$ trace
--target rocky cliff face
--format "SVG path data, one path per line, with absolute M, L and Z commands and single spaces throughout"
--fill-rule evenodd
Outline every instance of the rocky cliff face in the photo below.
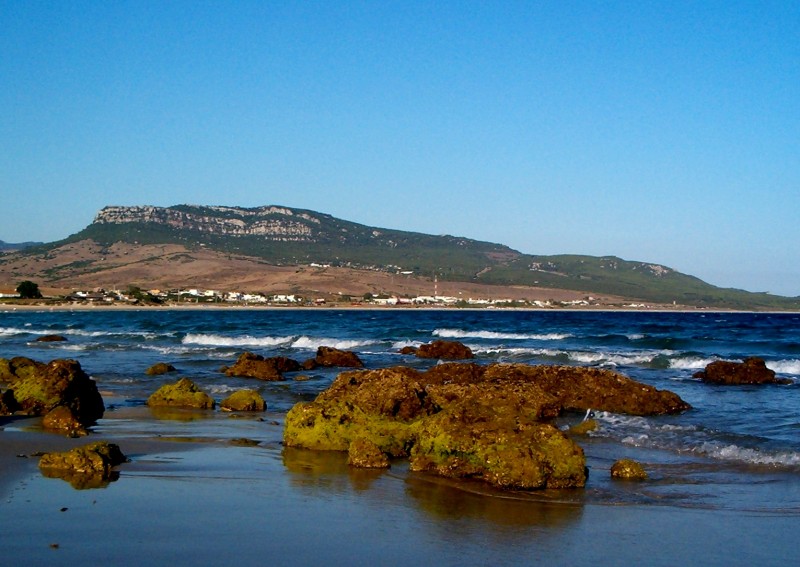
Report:
M 181 230 L 194 231 L 223 236 L 257 236 L 273 240 L 310 242 L 314 241 L 315 225 L 321 224 L 319 219 L 307 213 L 294 211 L 290 209 L 270 206 L 250 209 L 229 207 L 175 207 L 167 208 L 151 206 L 110 206 L 102 209 L 94 219 L 95 224 L 153 223 Z

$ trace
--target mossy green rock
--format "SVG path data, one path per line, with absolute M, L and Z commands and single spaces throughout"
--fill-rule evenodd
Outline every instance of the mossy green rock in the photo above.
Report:
M 642 481 L 647 479 L 648 475 L 642 465 L 636 461 L 629 459 L 622 459 L 615 462 L 612 466 L 610 471 L 612 478 L 624 480 L 631 480 Z
M 67 406 L 82 425 L 90 425 L 103 416 L 105 408 L 103 401 L 94 381 L 84 372 L 77 361 L 60 359 L 46 364 L 22 358 L 11 359 L 10 366 L 14 373 L 14 379 L 10 383 L 16 403 L 20 410 L 30 415 L 44 415 L 59 406 Z
M 64 452 L 45 453 L 40 459 L 39 467 L 43 475 L 52 478 L 60 478 L 71 483 L 73 487 L 80 489 L 101 487 L 107 484 L 114 476 L 113 467 L 126 462 L 127 458 L 121 451 L 118 445 L 106 442 L 96 442 Z
M 161 387 L 148 398 L 147 405 L 153 407 L 161 407 L 165 406 L 204 409 L 212 409 L 216 406 L 214 399 L 202 390 L 193 382 L 189 379 L 184 377 L 173 384 L 167 384 Z
M 245 389 L 234 392 L 220 403 L 220 409 L 227 411 L 265 411 L 267 406 L 265 400 L 257 391 L 249 389 Z
M 320 394 L 314 402 L 297 404 L 287 415 L 284 439 L 285 445 L 310 449 L 360 452 L 352 443 L 367 443 L 386 455 L 396 457 L 411 455 L 411 465 L 414 470 L 427 471 L 450 477 L 476 477 L 499 487 L 529 489 L 584 486 L 585 480 L 585 460 L 582 450 L 555 428 L 536 420 L 556 417 L 560 408 L 556 399 L 534 384 L 512 380 L 474 381 L 482 375 L 476 364 L 468 366 L 459 374 L 454 366 L 425 373 L 404 367 L 341 373 L 328 390 Z
M 457 400 L 435 415 L 417 423 L 415 429 L 415 442 L 410 458 L 411 470 L 434 472 L 443 476 L 457 478 L 479 478 L 499 488 L 530 490 L 537 489 L 583 487 L 586 481 L 585 460 L 583 450 L 552 425 L 535 421 L 536 412 L 510 412 L 510 404 L 483 391 L 478 384 L 472 396 Z M 506 396 L 505 401 L 509 401 L 513 396 Z M 526 408 L 524 402 L 517 407 Z

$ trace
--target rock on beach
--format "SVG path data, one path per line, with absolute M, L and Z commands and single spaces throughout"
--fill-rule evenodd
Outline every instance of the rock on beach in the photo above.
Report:
M 387 457 L 409 457 L 412 470 L 430 472 L 447 477 L 479 479 L 501 488 L 525 489 L 583 487 L 586 480 L 585 458 L 582 449 L 549 422 L 564 411 L 590 408 L 637 415 L 654 415 L 684 411 L 691 407 L 672 392 L 660 391 L 614 372 L 588 368 L 495 364 L 484 366 L 472 363 L 442 363 L 424 372 L 407 367 L 342 372 L 314 401 L 296 404 L 287 414 L 284 438 L 285 446 L 361 453 L 364 446 L 376 448 Z
M 147 401 L 147 405 L 151 407 L 176 407 L 202 409 L 212 409 L 216 406 L 214 399 L 201 389 L 193 382 L 189 379 L 184 377 L 172 384 L 166 384 L 150 395 Z

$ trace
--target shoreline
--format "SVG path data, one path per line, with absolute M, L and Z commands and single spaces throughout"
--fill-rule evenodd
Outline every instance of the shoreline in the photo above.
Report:
M 393 306 L 360 304 L 356 305 L 340 304 L 300 306 L 294 305 L 253 305 L 206 303 L 172 303 L 157 305 L 109 304 L 87 303 L 26 304 L 0 303 L 0 313 L 32 311 L 38 312 L 49 311 L 67 312 L 72 311 L 125 311 L 222 310 L 236 311 L 240 310 L 263 311 L 281 310 L 304 311 L 336 311 L 369 310 L 392 311 L 400 310 L 409 311 L 452 311 L 475 312 L 511 311 L 550 312 L 600 312 L 665 313 L 753 313 L 776 314 L 794 314 L 800 311 L 776 310 L 752 310 L 713 308 L 682 306 L 670 307 L 661 305 L 650 308 L 615 306 L 607 305 L 571 307 L 538 307 L 534 306 L 518 307 L 469 307 L 418 305 L 397 305 Z

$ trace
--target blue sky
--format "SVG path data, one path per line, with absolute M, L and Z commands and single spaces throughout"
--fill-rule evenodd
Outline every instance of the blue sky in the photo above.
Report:
M 664 264 L 721 286 L 800 296 L 800 4 L 793 2 L 568 2 L 44 2 L 0 1 L 0 241 L 56 241 L 85 227 L 103 205 L 173 204 L 282 205 L 311 209 L 369 225 L 500 242 L 526 253 L 611 255 Z

